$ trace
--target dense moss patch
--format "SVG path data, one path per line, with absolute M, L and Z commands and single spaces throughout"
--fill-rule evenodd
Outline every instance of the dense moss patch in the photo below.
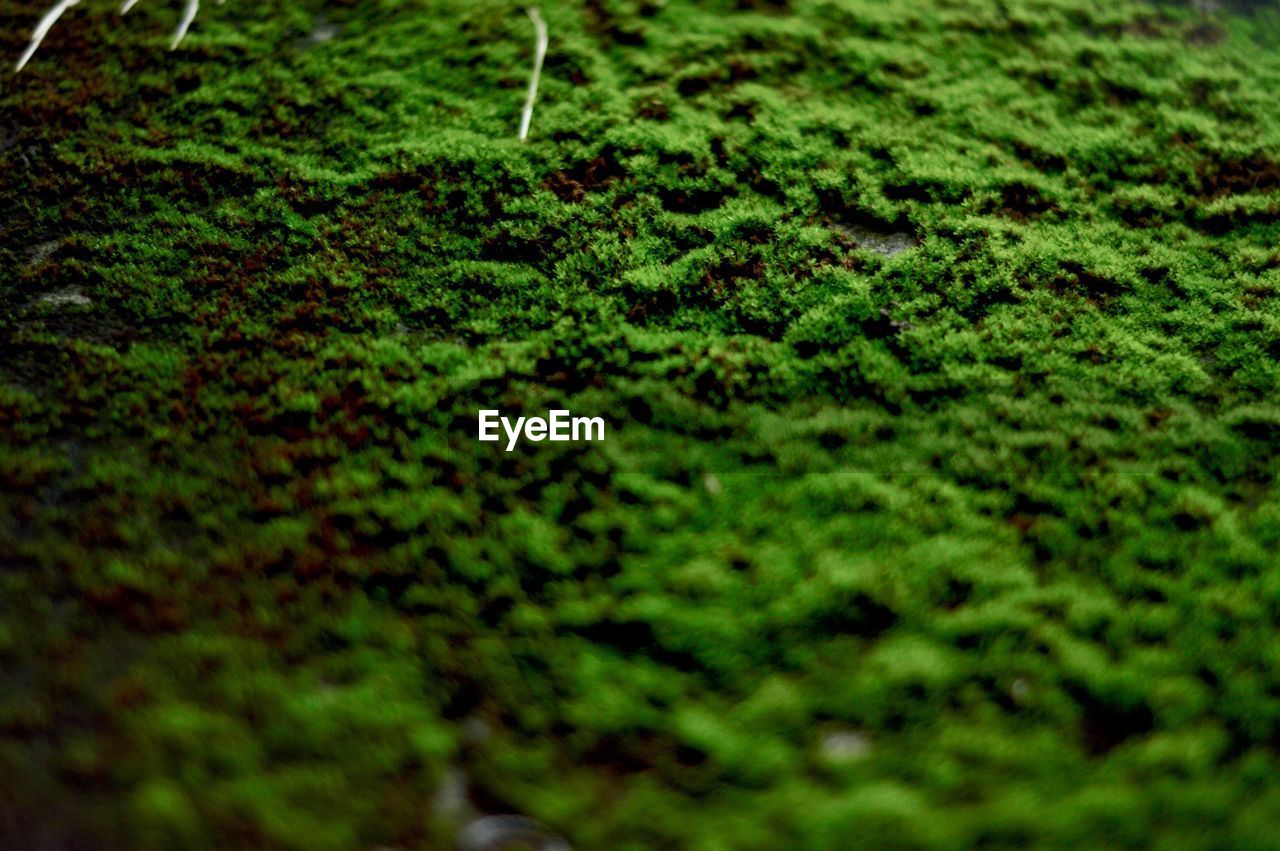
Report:
M 1279 606 L 1280 113 L 1276 10 L 1048 0 L 883 3 L 596 0 L 544 8 L 553 36 L 529 144 L 514 141 L 533 36 L 515 4 L 305 2 L 205 8 L 180 51 L 164 52 L 175 10 L 145 1 L 122 23 L 105 4 L 82 3 L 53 31 L 27 71 L 2 83 L 0 356 L 0 775 L 0 834 L 27 847 L 446 847 L 473 813 L 524 813 L 583 848 L 1123 847 L 1269 847 L 1280 824 L 1280 686 L 1273 641 Z M 539 415 L 552 406 L 609 419 L 603 444 L 477 444 L 476 410 Z M 42 6 L 25 0 L 1 14 L 5 55 L 16 56 Z

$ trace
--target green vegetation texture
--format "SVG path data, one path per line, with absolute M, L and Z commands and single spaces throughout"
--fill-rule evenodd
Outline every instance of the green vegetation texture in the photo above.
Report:
M 1204 8 L 1101 1 L 591 0 L 543 6 L 552 39 L 529 143 L 514 139 L 534 44 L 531 24 L 516 3 L 376 0 L 205 3 L 186 43 L 166 52 L 179 5 L 146 0 L 122 20 L 108 1 L 84 0 L 59 22 L 28 69 L 0 86 L 0 845 L 17 848 L 446 848 L 474 813 L 524 813 L 582 849 L 1280 848 L 1280 400 L 1280 13 L 1273 6 Z M 605 443 L 476 443 L 476 409 L 538 415 L 553 407 L 609 420 Z M 4 0 L 0 52 L 16 60 L 45 2 Z

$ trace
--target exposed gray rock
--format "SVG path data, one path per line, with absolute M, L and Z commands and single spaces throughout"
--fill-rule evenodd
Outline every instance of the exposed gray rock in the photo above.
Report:
M 92 306 L 93 302 L 80 288 L 72 286 L 41 295 L 36 299 L 36 303 L 58 308 L 85 307 Z
M 535 851 L 571 851 L 570 847 L 564 840 L 549 833 L 535 820 L 519 815 L 492 815 L 479 818 L 466 825 L 460 832 L 457 839 L 458 851 L 501 851 L 515 847 L 535 849 Z
M 847 763 L 862 760 L 871 754 L 871 740 L 863 733 L 851 730 L 844 730 L 831 732 L 823 736 L 819 744 L 819 751 L 823 758 L 831 762 Z
M 886 257 L 891 257 L 918 246 L 918 242 L 913 234 L 907 231 L 885 230 L 877 230 L 862 226 L 845 224 L 839 226 L 839 230 L 854 240 L 859 247 L 878 253 Z

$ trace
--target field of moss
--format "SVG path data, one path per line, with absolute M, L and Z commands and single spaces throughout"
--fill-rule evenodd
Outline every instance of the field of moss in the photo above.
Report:
M 166 51 L 179 5 L 145 0 L 124 19 L 105 0 L 83 0 L 58 23 L 28 68 L 0 84 L 0 848 L 453 849 L 498 851 L 465 830 L 481 814 L 523 814 L 580 849 L 1280 848 L 1280 7 L 1087 0 L 567 0 L 542 7 L 552 38 L 529 142 L 515 140 L 534 41 L 521 5 L 506 2 L 319 0 L 207 3 L 180 49 Z M 478 408 L 518 415 L 562 408 L 608 420 L 605 442 L 502 445 L 475 441 Z M 45 1 L 4 0 L 0 55 L 17 58 Z

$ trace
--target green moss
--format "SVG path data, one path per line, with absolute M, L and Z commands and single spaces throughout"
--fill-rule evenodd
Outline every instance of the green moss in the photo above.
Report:
M 105 4 L 83 4 L 57 26 L 27 71 L 3 81 L 1 265 L 12 270 L 0 300 L 0 773 L 0 833 L 31 846 L 126 843 L 134 847 L 448 847 L 467 810 L 526 813 L 584 848 L 1270 847 L 1275 833 L 1280 705 L 1272 626 L 1280 612 L 1280 407 L 1280 117 L 1280 15 L 1267 4 L 1204 16 L 1182 6 L 1023 0 L 1003 4 L 603 0 L 544 8 L 553 37 L 529 144 L 514 141 L 533 34 L 516 4 L 358 2 L 209 6 L 177 53 L 164 51 L 174 10 L 144 2 L 121 23 Z M 609 420 L 605 443 L 499 446 L 474 440 L 478 408 L 533 415 L 555 406 Z M 10 11 L 4 51 L 15 57 L 41 3 Z M 460 810 L 442 792 L 459 769 L 471 802 Z

